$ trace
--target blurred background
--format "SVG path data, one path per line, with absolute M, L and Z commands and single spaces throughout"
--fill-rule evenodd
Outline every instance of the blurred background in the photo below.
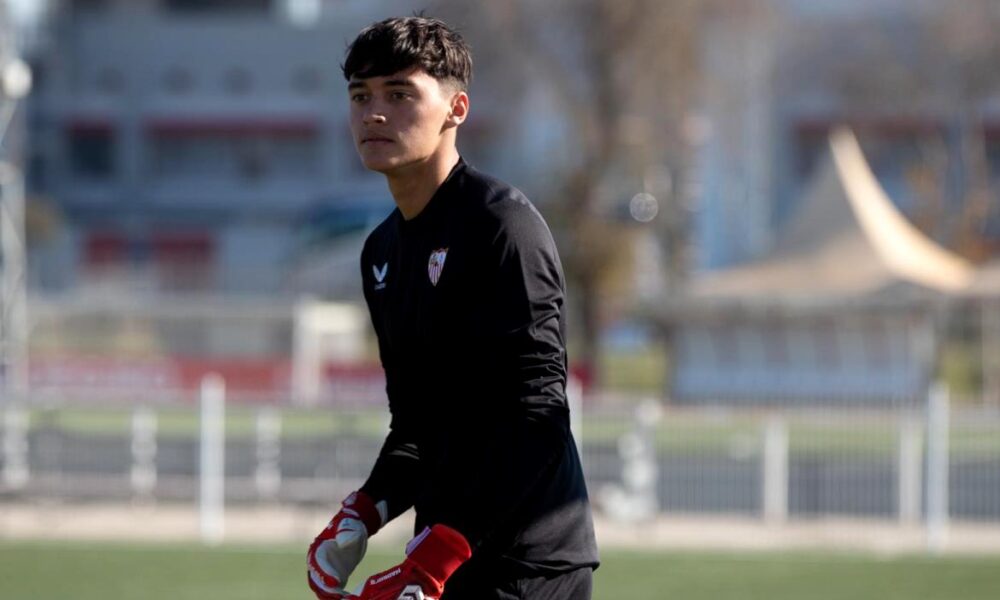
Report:
M 635 598 L 663 598 L 672 585 L 689 597 L 746 597 L 746 577 L 770 597 L 882 597 L 972 598 L 1000 584 L 1000 207 L 1000 1 L 984 0 L 497 0 L 490 2 L 372 0 L 0 0 L 0 361 L 0 551 L 12 577 L 52 560 L 53 541 L 100 544 L 170 542 L 197 553 L 222 543 L 285 548 L 293 576 L 269 572 L 270 597 L 304 597 L 298 557 L 340 500 L 366 478 L 387 429 L 384 382 L 360 287 L 358 258 L 365 235 L 395 207 L 381 176 L 364 171 L 350 141 L 341 60 L 356 32 L 377 19 L 423 11 L 460 29 L 473 48 L 472 112 L 458 139 L 466 160 L 524 190 L 545 216 L 559 245 L 569 285 L 570 398 L 606 562 L 598 573 L 597 598 L 631 580 Z M 852 556 L 826 571 L 786 561 L 801 551 Z M 899 574 L 865 558 L 889 553 L 912 588 L 887 583 Z M 48 598 L 35 581 L 11 588 L 11 598 Z M 406 518 L 383 537 L 393 544 L 408 537 Z M 730 590 L 712 586 L 735 569 L 739 583 Z M 162 597 L 184 597 L 173 580 Z

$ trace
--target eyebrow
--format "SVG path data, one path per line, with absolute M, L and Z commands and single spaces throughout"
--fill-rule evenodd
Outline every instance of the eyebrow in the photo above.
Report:
M 410 79 L 392 79 L 387 81 L 383 84 L 388 87 L 404 87 L 415 88 L 416 86 Z M 351 90 L 367 87 L 367 83 L 363 80 L 356 81 L 352 81 L 348 83 L 348 89 Z

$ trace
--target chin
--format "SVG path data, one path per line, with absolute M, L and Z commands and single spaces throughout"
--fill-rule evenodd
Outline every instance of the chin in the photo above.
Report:
M 362 156 L 362 162 L 365 168 L 372 171 L 387 174 L 401 167 L 405 166 L 409 162 L 399 157 L 370 156 L 368 157 Z
M 362 159 L 362 163 L 367 170 L 380 173 L 388 173 L 395 169 L 398 165 L 396 161 L 381 159 Z

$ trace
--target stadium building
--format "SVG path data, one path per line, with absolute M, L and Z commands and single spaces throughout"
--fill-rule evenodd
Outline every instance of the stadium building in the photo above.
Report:
M 350 302 L 360 298 L 357 259 L 365 234 L 394 207 L 382 179 L 362 169 L 347 129 L 347 105 L 340 64 L 347 41 L 373 17 L 371 3 L 286 0 L 51 0 L 31 57 L 37 85 L 28 103 L 29 231 L 33 386 L 107 386 L 127 380 L 127 387 L 192 387 L 204 369 L 221 370 L 230 381 L 262 391 L 287 391 L 302 295 Z M 352 337 L 347 358 L 364 356 L 364 345 Z M 379 3 L 389 13 L 396 4 L 388 0 Z

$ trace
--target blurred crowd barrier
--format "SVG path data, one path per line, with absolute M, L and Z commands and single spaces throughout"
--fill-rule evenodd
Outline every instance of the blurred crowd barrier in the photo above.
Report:
M 734 409 L 718 407 L 672 407 L 656 399 L 587 397 L 573 422 L 597 516 L 608 521 L 639 525 L 664 517 L 733 518 L 773 525 L 843 518 L 926 529 L 929 541 L 943 535 L 951 522 L 1000 525 L 1000 412 L 955 408 L 944 388 L 937 387 L 922 409 L 877 410 L 853 409 Z M 110 503 L 200 506 L 204 535 L 212 536 L 212 515 L 219 519 L 225 507 L 282 506 L 319 509 L 328 507 L 364 482 L 388 428 L 388 412 L 378 407 L 299 407 L 286 402 L 225 404 L 224 387 L 210 382 L 199 392 L 137 394 L 114 402 L 41 396 L 3 404 L 0 462 L 0 505 L 51 500 L 65 504 Z

